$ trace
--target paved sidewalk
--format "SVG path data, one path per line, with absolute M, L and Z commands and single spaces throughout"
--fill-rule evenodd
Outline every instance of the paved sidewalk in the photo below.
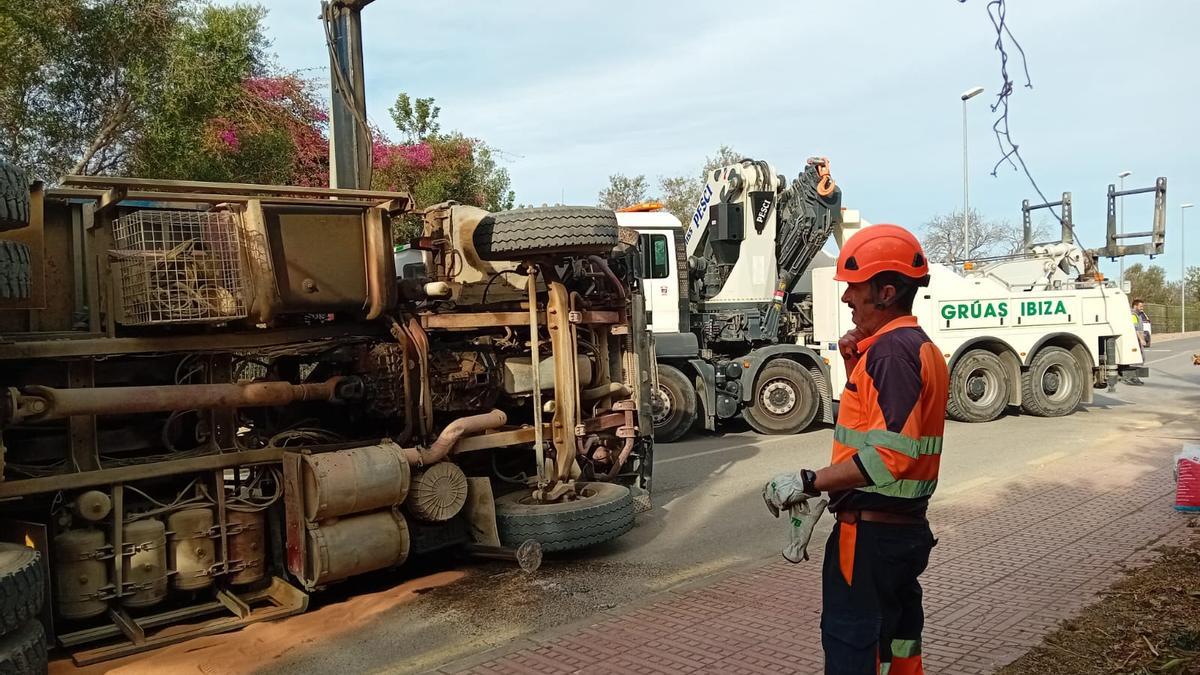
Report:
M 1119 577 L 1122 568 L 1153 560 L 1155 546 L 1190 537 L 1189 518 L 1174 511 L 1171 461 L 1179 442 L 1157 437 L 1132 448 L 1107 448 L 1099 438 L 1096 453 L 1058 460 L 1031 469 L 1021 481 L 991 483 L 934 503 L 930 516 L 940 542 L 922 579 L 926 592 L 925 662 L 929 673 L 985 674 L 1017 658 L 1058 622 L 1096 600 L 1095 595 Z M 571 625 L 553 634 L 542 633 L 471 660 L 448 665 L 438 672 L 482 674 L 560 673 L 729 673 L 820 673 L 822 666 L 819 626 L 821 542 L 813 542 L 813 560 L 795 566 L 779 559 L 750 570 L 737 571 L 602 614 L 594 622 Z M 781 547 L 786 535 L 782 525 L 778 536 Z M 1037 439 L 1013 439 L 1014 444 Z

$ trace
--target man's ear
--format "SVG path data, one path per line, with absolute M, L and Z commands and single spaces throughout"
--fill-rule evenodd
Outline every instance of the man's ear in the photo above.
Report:
M 877 309 L 885 309 L 891 306 L 895 302 L 897 295 L 897 290 L 895 286 L 890 284 L 886 284 L 877 290 L 874 304 Z

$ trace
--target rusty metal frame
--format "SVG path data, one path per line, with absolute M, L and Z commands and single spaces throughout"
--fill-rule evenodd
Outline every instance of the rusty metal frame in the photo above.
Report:
M 253 184 L 149 179 L 124 177 L 68 175 L 62 179 L 61 184 L 78 192 L 88 191 L 92 193 L 117 188 L 128 190 L 136 188 L 149 192 L 192 194 L 218 193 L 225 197 L 224 201 L 240 201 L 235 197 L 292 197 L 312 199 L 332 198 L 341 200 L 352 199 L 374 202 L 403 200 L 406 204 L 412 205 L 411 195 L 405 192 Z
M 552 419 L 552 441 L 555 448 L 556 480 L 568 481 L 575 461 L 576 446 L 573 435 L 579 416 L 578 398 L 579 388 L 576 357 L 577 344 L 570 318 L 570 300 L 565 286 L 552 265 L 544 264 L 538 266 L 547 291 L 546 316 L 555 367 L 555 408 Z
M 307 609 L 308 595 L 280 578 L 274 577 L 269 587 L 258 591 L 237 595 L 224 591 L 235 597 L 249 612 L 244 616 L 237 616 L 218 595 L 217 600 L 182 609 L 129 620 L 132 625 L 125 628 L 141 633 L 141 642 L 130 640 L 72 654 L 72 659 L 77 666 L 85 666 L 116 658 L 132 655 L 200 637 L 227 632 L 258 622 L 274 620 L 301 613 Z M 124 631 L 116 625 L 110 625 L 60 636 L 59 641 L 65 648 L 99 640 L 123 636 Z M 172 626 L 188 620 L 223 611 L 229 611 L 231 615 L 213 619 L 182 630 L 166 630 L 157 634 L 146 633 L 146 629 L 162 626 Z
M 183 459 L 151 462 L 112 468 L 9 481 L 0 481 L 0 500 L 62 490 L 72 490 L 161 477 L 258 464 L 279 462 L 284 452 L 280 447 L 234 452 L 220 452 Z

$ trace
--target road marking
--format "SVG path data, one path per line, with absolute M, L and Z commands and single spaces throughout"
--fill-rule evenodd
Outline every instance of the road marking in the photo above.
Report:
M 995 480 L 995 476 L 985 475 L 959 483 L 955 483 L 952 487 L 939 489 L 938 492 L 941 495 L 945 495 L 956 494 L 970 490 Z
M 654 459 L 655 466 L 663 464 L 725 452 L 746 448 L 751 448 L 760 445 L 791 440 L 791 436 L 780 436 L 776 437 L 766 437 L 751 443 L 742 444 L 684 455 L 663 459 Z
M 731 555 L 719 559 L 685 569 L 673 574 L 661 577 L 650 583 L 646 584 L 647 588 L 654 590 L 663 590 L 696 578 L 718 572 L 742 560 L 737 555 Z
M 1069 453 L 1062 451 L 1058 451 L 1027 461 L 1026 464 L 1032 466 L 1048 463 L 1068 456 Z
M 1185 354 L 1181 352 L 1179 353 L 1174 353 L 1169 356 L 1162 357 L 1152 360 L 1146 362 L 1146 365 L 1157 363 L 1163 361 L 1182 356 Z

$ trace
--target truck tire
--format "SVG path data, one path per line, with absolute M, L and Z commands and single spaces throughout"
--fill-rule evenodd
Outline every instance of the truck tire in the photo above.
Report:
M 659 387 L 652 395 L 652 410 L 655 441 L 663 443 L 671 443 L 688 434 L 694 426 L 698 417 L 698 398 L 692 383 L 678 368 L 660 363 L 657 367 Z
M 0 230 L 9 230 L 22 228 L 29 224 L 30 212 L 30 194 L 29 189 L 31 182 L 27 174 L 6 161 L 0 159 Z
M 27 245 L 12 240 L 0 239 L 0 299 L 26 299 L 30 297 L 31 291 L 31 270 L 30 253 Z
M 533 256 L 552 255 L 608 255 L 619 243 L 618 228 L 615 213 L 608 209 L 585 207 L 542 207 L 510 210 L 491 214 L 480 221 L 473 235 L 474 248 L 481 259 L 488 261 L 516 261 Z
M 0 635 L 7 634 L 15 630 L 41 611 L 44 601 L 44 573 L 39 552 L 26 546 L 10 543 L 0 543 Z
M 35 619 L 27 622 L 15 631 L 0 638 L 0 675 L 22 675 L 43 674 L 47 672 L 47 649 L 45 632 L 41 623 Z
M 785 358 L 778 358 L 767 363 L 757 375 L 751 404 L 743 410 L 743 416 L 751 427 L 763 434 L 781 435 L 798 433 L 808 427 L 813 421 L 820 407 L 820 393 L 810 371 L 800 364 Z
M 580 483 L 580 489 L 585 496 L 575 501 L 550 504 L 542 504 L 531 502 L 528 491 L 522 490 L 496 498 L 495 507 L 499 536 L 504 546 L 515 547 L 530 539 L 536 540 L 546 552 L 573 550 L 609 541 L 632 529 L 634 522 L 634 503 L 629 489 L 616 483 Z
M 1009 385 L 1004 365 L 1001 359 L 993 353 L 982 349 L 975 349 L 967 352 L 957 361 L 951 374 L 947 410 L 948 416 L 957 421 L 977 423 L 993 421 L 1006 409 L 1009 398 Z
M 1083 381 L 1079 374 L 1075 359 L 1068 350 L 1054 346 L 1042 348 L 1034 357 L 1028 370 L 1022 376 L 1022 405 L 1024 410 L 1030 414 L 1043 417 L 1058 417 L 1071 414 L 1081 402 L 1083 393 Z

